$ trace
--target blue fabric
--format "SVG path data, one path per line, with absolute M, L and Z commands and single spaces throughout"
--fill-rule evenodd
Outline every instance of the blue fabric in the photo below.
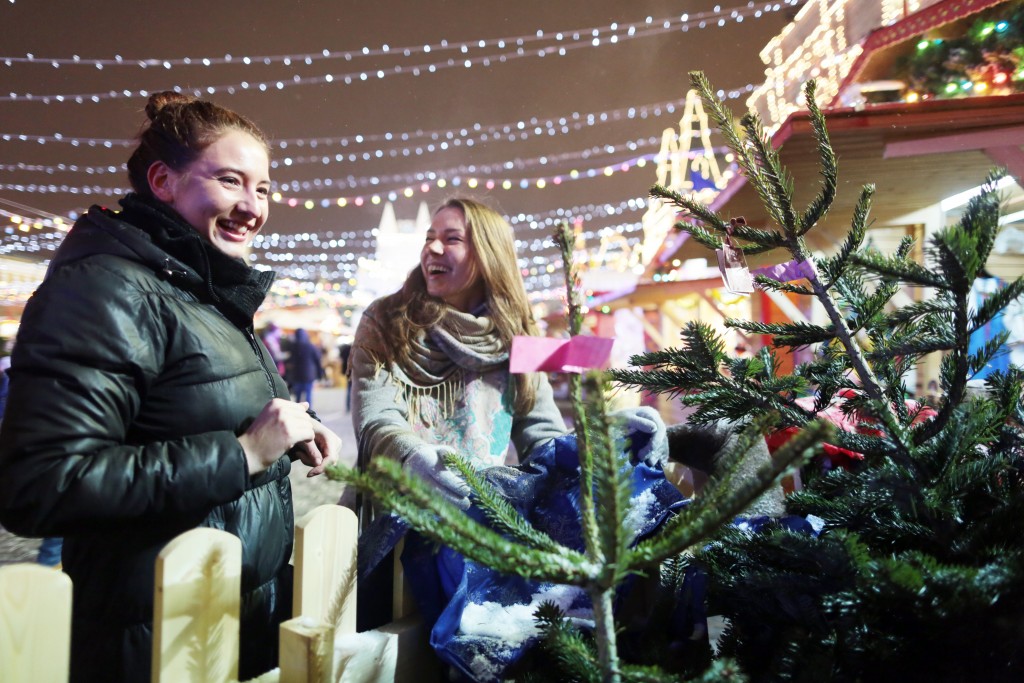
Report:
M 46 566 L 56 566 L 61 564 L 62 551 L 63 541 L 62 537 L 45 537 L 42 541 L 37 553 L 37 563 Z
M 403 568 L 425 621 L 434 623 L 430 641 L 439 657 L 468 679 L 475 681 L 497 681 L 536 641 L 535 635 L 518 641 L 498 632 L 493 635 L 468 635 L 459 630 L 469 610 L 478 615 L 487 603 L 502 605 L 508 612 L 494 622 L 516 621 L 508 616 L 514 612 L 527 627 L 518 633 L 529 632 L 538 594 L 559 604 L 570 616 L 591 619 L 589 597 L 581 590 L 501 574 L 412 533 L 408 533 L 402 558 Z M 575 435 L 570 434 L 552 440 L 535 449 L 529 460 L 518 468 L 496 467 L 485 470 L 482 474 L 529 523 L 564 546 L 583 551 L 580 521 L 579 462 Z M 688 501 L 665 478 L 660 468 L 650 468 L 636 457 L 653 435 L 636 432 L 621 440 L 622 464 L 633 486 L 627 524 L 637 541 L 653 532 Z M 408 528 L 407 523 L 392 515 L 378 518 L 359 540 L 360 576 L 371 570 L 390 551 Z M 683 628 L 704 632 L 702 607 L 688 610 Z M 467 512 L 481 523 L 488 524 L 482 510 L 474 506 Z M 703 588 L 698 585 L 694 603 L 703 604 Z M 494 623 L 497 630 L 504 624 Z
M 987 323 L 970 335 L 968 352 L 974 354 L 981 350 L 988 343 L 1007 331 L 1004 320 L 1004 311 L 1000 311 Z M 973 285 L 969 295 L 969 303 L 975 311 L 979 310 L 989 298 L 1005 286 L 1003 282 L 997 278 L 978 278 Z M 978 380 L 987 378 L 996 371 L 1005 372 L 1009 369 L 1009 357 L 1008 348 L 1004 342 L 997 354 L 986 365 L 973 375 L 972 379 Z

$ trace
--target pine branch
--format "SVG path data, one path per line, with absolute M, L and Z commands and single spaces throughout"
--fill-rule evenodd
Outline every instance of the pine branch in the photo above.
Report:
M 523 544 L 530 547 L 551 552 L 561 552 L 562 546 L 546 534 L 532 527 L 506 499 L 501 496 L 495 487 L 481 477 L 469 459 L 459 455 L 447 455 L 444 464 L 460 473 L 473 492 L 476 503 L 481 507 L 488 519 L 499 533 L 504 533 Z
M 787 248 L 789 243 L 784 235 L 774 230 L 762 229 L 756 228 L 748 225 L 738 224 L 730 224 L 729 230 L 734 238 L 738 238 L 755 244 L 766 249 Z
M 773 335 L 773 345 L 794 347 L 807 346 L 817 343 L 830 341 L 836 337 L 834 326 L 827 327 L 799 321 L 791 323 L 763 323 L 734 319 L 729 319 L 724 323 L 731 328 L 740 329 L 753 334 Z
M 808 104 L 810 120 L 818 146 L 819 158 L 822 164 L 821 175 L 823 180 L 821 189 L 800 218 L 797 236 L 802 236 L 812 229 L 827 212 L 835 198 L 837 183 L 837 164 L 825 123 L 825 118 L 816 104 L 816 83 L 812 78 L 805 86 L 805 100 Z
M 604 401 L 605 386 L 594 376 L 589 376 L 587 383 L 588 411 L 590 418 L 590 430 L 592 437 L 588 441 L 593 449 L 592 459 L 594 470 L 595 506 L 595 516 L 598 532 L 596 545 L 587 549 L 594 563 L 604 566 L 607 571 L 602 583 L 604 588 L 609 588 L 619 583 L 628 574 L 628 568 L 620 561 L 631 541 L 625 527 L 624 521 L 629 506 L 631 487 L 612 439 Z
M 819 264 L 819 269 L 823 274 L 825 290 L 830 289 L 842 276 L 851 263 L 851 256 L 862 247 L 866 233 L 866 223 L 875 189 L 873 185 L 867 185 L 862 188 L 861 194 L 855 207 L 850 231 L 840 249 L 833 257 L 824 259 Z
M 914 433 L 915 443 L 920 444 L 938 434 L 946 425 L 963 398 L 970 365 L 968 356 L 970 315 L 968 309 L 967 298 L 978 268 L 985 264 L 976 264 L 971 254 L 978 251 L 971 246 L 972 235 L 975 243 L 987 239 L 987 232 L 978 228 L 978 221 L 982 215 L 998 224 L 998 214 L 992 215 L 990 210 L 994 201 L 994 187 L 986 187 L 980 195 L 970 202 L 960 223 L 933 236 L 931 253 L 937 261 L 944 279 L 948 281 L 945 286 L 955 304 L 950 329 L 955 344 L 951 353 L 943 358 L 940 365 L 940 375 L 946 396 L 936 417 Z M 967 280 L 964 262 L 968 270 L 974 270 L 971 279 Z M 959 254 L 949 251 L 955 246 L 961 250 Z M 973 226 L 974 230 L 968 230 L 964 226 Z
M 794 259 L 806 261 L 810 272 L 808 279 L 815 294 L 825 309 L 840 341 L 849 355 L 852 367 L 860 379 L 865 391 L 874 398 L 882 398 L 882 391 L 875 377 L 851 331 L 845 327 L 843 317 L 820 279 L 816 268 L 801 240 L 799 226 L 792 207 L 790 182 L 779 162 L 778 154 L 764 138 L 763 130 L 756 116 L 747 114 L 741 122 L 747 134 L 747 141 L 753 148 L 753 162 L 762 166 L 760 174 L 756 169 L 745 167 L 745 171 L 758 192 L 764 205 L 783 229 L 790 242 L 788 248 Z M 825 150 L 830 149 L 826 135 L 819 138 L 819 147 Z M 701 92 L 705 99 L 712 100 L 710 88 L 704 80 L 705 89 Z M 822 160 L 824 173 L 828 173 L 831 161 L 827 158 Z M 811 213 L 823 213 L 828 207 L 818 206 Z M 808 104 L 811 109 L 817 108 L 811 99 Z M 744 150 L 740 158 L 749 160 Z M 827 190 L 821 197 L 827 196 Z
M 800 295 L 813 296 L 813 291 L 803 286 L 780 281 L 763 275 L 755 275 L 754 281 L 762 290 L 777 291 L 781 291 Z
M 568 548 L 560 548 L 556 553 L 529 548 L 513 542 L 487 527 L 471 519 L 451 503 L 439 497 L 430 485 L 417 476 L 404 473 L 400 464 L 386 457 L 373 458 L 365 474 L 341 465 L 331 468 L 332 476 L 369 492 L 380 505 L 396 513 L 424 535 L 498 571 L 535 579 L 575 585 L 584 585 L 594 573 L 594 568 L 583 554 Z
M 688 388 L 697 386 L 703 382 L 714 382 L 721 376 L 720 369 L 728 357 L 724 350 L 724 341 L 709 325 L 696 321 L 689 321 L 681 332 L 683 343 L 682 349 L 670 349 L 634 355 L 629 359 L 632 366 L 655 366 L 650 370 L 643 371 L 618 369 L 610 370 L 611 377 L 620 384 L 646 388 L 649 381 L 652 385 L 649 390 L 677 393 Z
M 851 256 L 852 262 L 882 277 L 899 280 L 910 284 L 941 289 L 947 289 L 949 284 L 941 275 L 914 262 L 892 257 L 886 257 L 876 252 L 869 251 L 867 252 L 859 252 Z
M 662 186 L 656 185 L 650 191 L 651 196 L 666 200 L 680 208 L 690 215 L 723 234 L 731 231 L 735 237 L 752 242 L 752 244 L 738 245 L 745 254 L 755 254 L 786 246 L 785 238 L 775 231 L 758 229 L 747 226 L 733 226 L 703 204 Z M 710 249 L 722 249 L 722 239 L 702 227 L 685 223 L 677 223 L 675 227 L 688 233 L 699 243 Z
M 752 478 L 737 485 L 728 475 L 710 484 L 704 493 L 667 523 L 662 533 L 655 537 L 641 541 L 629 553 L 629 565 L 639 569 L 649 569 L 678 553 L 678 548 L 687 548 L 702 539 L 747 508 L 751 502 L 776 482 L 792 466 L 810 459 L 834 430 L 830 425 L 821 421 L 813 421 L 773 454 L 771 460 L 758 469 Z M 733 452 L 743 454 L 749 452 L 756 439 L 763 438 L 760 430 L 770 424 L 767 418 L 742 431 Z
M 939 291 L 934 298 L 924 300 L 911 303 L 889 314 L 880 324 L 884 327 L 898 327 L 915 321 L 926 316 L 942 316 L 940 325 L 944 326 L 955 310 L 955 303 L 949 297 L 948 293 Z
M 728 147 L 736 154 L 740 167 L 745 170 L 756 171 L 756 164 L 749 149 L 740 138 L 736 131 L 732 112 L 715 96 L 714 89 L 704 73 L 700 71 L 690 71 L 689 76 L 692 85 L 698 92 L 706 109 L 719 130 L 720 134 L 725 138 Z
M 973 334 L 987 324 L 1012 302 L 1024 293 L 1024 277 L 1021 277 L 993 293 L 988 297 L 977 311 L 971 318 L 969 334 Z
M 851 366 L 860 379 L 863 390 L 873 397 L 881 399 L 882 391 L 864 354 L 851 331 L 846 325 L 842 314 L 818 277 L 817 273 L 813 272 L 810 282 L 819 300 L 822 304 L 837 333 L 836 337 L 846 351 Z M 815 272 L 814 264 L 809 262 L 809 268 Z
M 978 277 L 989 256 L 999 229 L 1000 199 L 996 192 L 998 182 L 1007 175 L 1006 169 L 996 169 L 987 176 L 980 193 L 969 201 L 961 223 L 964 231 L 972 235 L 974 244 L 972 251 L 972 267 L 969 272 L 972 279 Z
M 778 152 L 772 147 L 770 139 L 764 131 L 760 119 L 756 114 L 748 113 L 741 118 L 740 125 L 744 130 L 747 143 L 752 149 L 756 167 L 755 176 L 751 178 L 763 204 L 775 223 L 781 227 L 789 239 L 795 238 L 799 231 L 798 220 L 792 205 L 793 186 L 791 178 L 781 165 Z
M 650 196 L 661 199 L 683 209 L 706 224 L 711 226 L 724 233 L 730 222 L 711 210 L 705 205 L 695 201 L 675 191 L 660 185 L 654 185 L 650 191 Z M 687 230 L 690 226 L 684 224 L 676 224 L 679 229 Z M 711 248 L 720 248 L 720 241 L 717 247 Z
M 974 354 L 970 354 L 967 359 L 968 373 L 971 377 L 975 375 L 985 368 L 989 362 L 998 355 L 1008 353 L 1008 351 L 1003 347 L 1009 337 L 1009 331 L 1004 331 L 988 341 L 979 349 Z
M 889 257 L 864 246 L 873 187 L 863 189 L 846 239 L 832 258 L 810 260 L 802 237 L 827 213 L 835 194 L 836 164 L 812 87 L 806 90 L 825 184 L 803 212 L 793 215 L 791 183 L 755 116 L 744 118 L 745 140 L 729 126 L 726 138 L 794 258 L 806 260 L 811 272 L 807 286 L 757 279 L 763 288 L 805 295 L 809 288 L 825 309 L 829 323 L 813 326 L 729 321 L 730 327 L 772 336 L 774 346 L 821 342 L 820 355 L 787 377 L 773 369 L 768 345 L 755 359 L 731 360 L 710 351 L 675 350 L 643 357 L 654 369 L 627 376 L 639 386 L 677 395 L 683 405 L 695 408 L 691 422 L 760 416 L 779 404 L 780 424 L 800 426 L 837 401 L 857 432 L 835 432 L 829 442 L 865 456 L 851 468 L 818 475 L 808 467 L 804 490 L 787 497 L 788 512 L 820 516 L 826 525 L 816 539 L 771 532 L 766 536 L 721 532 L 722 541 L 701 555 L 725 557 L 714 573 L 719 608 L 725 602 L 732 623 L 718 654 L 735 655 L 760 680 L 796 680 L 912 678 L 926 668 L 931 678 L 965 679 L 981 668 L 990 680 L 1024 668 L 1024 656 L 998 644 L 1016 638 L 1013 628 L 1024 614 L 1018 605 L 1024 571 L 1024 549 L 1015 531 L 1024 513 L 1024 370 L 992 374 L 987 397 L 965 403 L 966 381 L 1001 351 L 1002 337 L 970 353 L 970 336 L 1024 291 L 1024 281 L 1017 280 L 972 313 L 967 304 L 971 286 L 984 269 L 998 230 L 997 172 L 956 225 L 938 232 L 926 244 L 926 266 L 909 258 L 913 242 L 907 237 Z M 735 461 L 725 461 L 723 479 L 710 482 L 695 501 L 664 527 L 662 534 L 639 544 L 632 552 L 640 570 L 728 519 L 734 493 L 727 483 Z M 922 411 L 908 406 L 905 376 L 925 354 L 940 351 L 941 400 L 936 416 L 921 421 Z M 927 300 L 887 313 L 899 286 L 932 287 Z M 691 228 L 717 247 L 724 220 Z M 796 395 L 815 394 L 813 410 L 794 405 Z M 713 112 L 709 85 L 695 79 Z M 972 666 L 960 668 L 960 658 L 970 659 Z M 856 391 L 837 400 L 841 389 Z
M 534 615 L 539 627 L 545 650 L 554 656 L 563 673 L 573 680 L 589 683 L 596 683 L 601 680 L 596 654 L 591 644 L 585 641 L 578 632 L 568 624 L 564 614 L 553 602 L 545 601 L 538 608 Z
M 593 468 L 592 452 L 584 407 L 582 388 L 582 379 L 578 373 L 569 373 L 569 385 L 574 421 L 577 428 L 577 446 L 580 463 L 581 524 L 586 547 L 591 548 L 596 546 L 599 532 L 595 516 L 593 493 Z M 568 223 L 563 221 L 556 231 L 555 240 L 560 250 L 565 270 L 565 277 L 570 334 L 575 336 L 580 333 L 583 317 L 583 308 L 580 296 L 578 269 L 573 259 L 573 249 L 575 242 L 575 237 Z

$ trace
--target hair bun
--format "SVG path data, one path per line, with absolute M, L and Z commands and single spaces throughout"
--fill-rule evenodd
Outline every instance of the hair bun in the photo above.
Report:
M 196 98 L 171 90 L 154 93 L 150 96 L 145 109 L 147 117 L 151 121 L 155 120 L 160 111 L 164 108 L 170 105 L 184 105 L 193 102 Z

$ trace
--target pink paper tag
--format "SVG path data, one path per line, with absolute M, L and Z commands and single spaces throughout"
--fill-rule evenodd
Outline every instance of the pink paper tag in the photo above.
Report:
M 513 338 L 510 356 L 510 373 L 521 373 L 541 371 L 582 373 L 586 369 L 603 369 L 607 367 L 614 339 L 590 336 L 576 336 L 569 339 L 560 339 L 530 336 L 517 336 Z
M 795 280 L 806 278 L 810 278 L 812 274 L 809 265 L 806 261 L 790 261 L 772 266 L 759 268 L 752 271 L 752 275 L 763 275 L 780 282 L 789 282 Z

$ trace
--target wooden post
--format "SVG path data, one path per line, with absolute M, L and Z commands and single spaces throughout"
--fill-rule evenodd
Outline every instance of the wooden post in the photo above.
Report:
M 158 555 L 156 563 L 152 682 L 177 683 L 184 681 L 202 681 L 206 683 L 233 683 L 238 677 L 240 584 L 241 572 L 241 541 L 227 532 L 206 528 L 197 528 L 175 537 Z
M 0 675 L 5 683 L 66 682 L 69 676 L 72 585 L 69 576 L 55 569 L 34 564 L 15 564 L 0 567 Z
M 335 630 L 333 625 L 321 623 L 305 617 L 297 617 L 281 624 L 279 653 L 280 683 L 332 683 L 334 670 L 334 638 Z
M 293 617 L 304 617 L 316 623 L 330 624 L 340 634 L 356 633 L 356 604 L 357 518 L 352 510 L 338 505 L 323 505 L 312 510 L 296 524 L 295 541 L 295 578 L 293 600 Z

